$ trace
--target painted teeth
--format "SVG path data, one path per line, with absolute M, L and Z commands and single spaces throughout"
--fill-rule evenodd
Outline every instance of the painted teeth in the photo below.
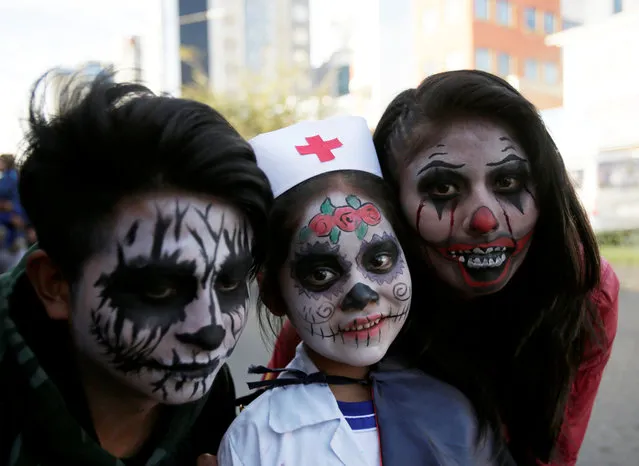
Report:
M 360 331 L 368 329 L 378 324 L 381 320 L 381 318 L 380 318 L 362 325 L 345 327 L 343 331 L 347 332 L 356 331 Z
M 458 261 L 466 263 L 466 267 L 479 269 L 480 268 L 489 268 L 498 267 L 502 266 L 506 259 L 506 254 L 503 253 L 495 258 L 494 256 L 489 258 L 485 257 L 481 258 L 476 256 L 470 257 L 466 262 L 462 260 L 465 257 L 460 257 Z
M 467 256 L 471 254 L 492 254 L 502 252 L 506 252 L 507 247 L 494 247 L 482 248 L 476 247 L 471 250 L 457 250 L 449 251 L 449 254 L 453 257 L 463 256 Z

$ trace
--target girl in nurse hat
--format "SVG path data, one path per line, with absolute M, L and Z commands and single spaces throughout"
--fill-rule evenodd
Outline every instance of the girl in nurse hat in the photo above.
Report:
M 317 122 L 304 122 L 252 139 L 258 163 L 270 179 L 276 200 L 269 219 L 268 255 L 261 281 L 261 299 L 274 315 L 287 316 L 302 339 L 289 366 L 272 371 L 280 376 L 252 386 L 271 386 L 239 415 L 224 437 L 218 455 L 219 465 L 387 465 L 423 464 L 442 465 L 482 465 L 503 464 L 490 436 L 479 438 L 473 410 L 466 398 L 457 390 L 421 372 L 390 363 L 378 364 L 409 318 L 412 290 L 411 276 L 401 242 L 403 235 L 394 198 L 383 180 L 370 132 L 363 118 L 339 117 Z M 393 445 L 392 454 L 386 455 L 386 445 Z

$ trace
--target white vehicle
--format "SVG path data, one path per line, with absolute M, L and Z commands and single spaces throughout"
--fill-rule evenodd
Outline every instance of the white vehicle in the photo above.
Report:
M 566 160 L 566 164 L 582 202 L 590 218 L 592 225 L 596 232 L 639 229 L 639 147 L 629 148 L 605 151 L 593 156 L 576 159 Z

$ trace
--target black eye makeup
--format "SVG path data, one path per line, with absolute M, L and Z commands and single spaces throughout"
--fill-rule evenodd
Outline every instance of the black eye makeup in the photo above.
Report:
M 351 263 L 346 260 L 339 252 L 339 245 L 332 246 L 326 243 L 319 243 L 319 242 L 304 248 L 305 249 L 297 254 L 291 268 L 293 277 L 303 289 L 313 292 L 322 292 L 330 289 L 345 276 L 347 275 L 351 267 Z
M 450 169 L 438 168 L 427 170 L 418 181 L 417 186 L 419 192 L 426 194 L 432 199 L 437 200 L 447 200 L 452 199 L 458 195 L 466 184 L 466 179 L 459 173 Z
M 522 191 L 530 180 L 531 176 L 527 163 L 522 162 L 509 163 L 511 164 L 501 166 L 490 173 L 490 179 L 494 191 L 499 194 L 510 194 Z
M 379 284 L 390 283 L 403 271 L 403 260 L 401 256 L 401 249 L 395 237 L 385 232 L 381 235 L 374 234 L 369 242 L 363 241 L 358 255 L 357 263 L 360 270 L 367 278 Z

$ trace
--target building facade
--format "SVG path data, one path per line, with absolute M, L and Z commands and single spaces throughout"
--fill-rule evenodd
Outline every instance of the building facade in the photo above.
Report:
M 297 83 L 301 91 L 310 88 L 310 58 L 309 7 L 308 0 L 178 0 L 179 5 L 178 12 L 180 26 L 181 68 L 181 85 L 194 84 L 194 62 L 205 76 L 211 87 L 220 92 L 231 92 L 239 90 L 247 74 L 257 74 L 265 80 L 276 80 L 281 73 L 295 69 L 301 76 Z
M 437 44 L 433 46 L 425 45 L 417 50 L 419 72 L 423 76 L 447 70 L 475 68 L 493 73 L 507 79 L 538 107 L 542 109 L 561 106 L 562 98 L 561 54 L 559 48 L 545 43 L 545 37 L 562 29 L 560 0 L 414 0 L 415 13 L 414 18 L 417 35 L 416 42 L 420 44 Z

